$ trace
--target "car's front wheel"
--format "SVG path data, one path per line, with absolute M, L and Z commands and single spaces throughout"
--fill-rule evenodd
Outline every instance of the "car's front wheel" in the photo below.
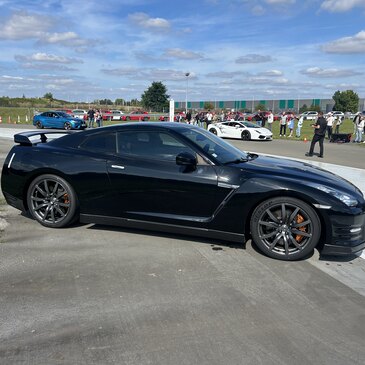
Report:
M 273 258 L 290 261 L 302 259 L 309 255 L 318 244 L 321 232 L 321 227 L 319 217 L 313 208 L 306 203 L 296 198 L 284 197 L 276 197 L 265 201 L 257 206 L 252 215 L 250 223 L 251 234 L 254 242 L 263 253 Z
M 58 228 L 64 227 L 73 222 L 76 218 L 76 213 L 78 204 L 76 194 L 70 184 L 62 178 L 58 176 L 50 174 L 46 174 L 37 177 L 33 180 L 28 189 L 27 196 L 27 200 L 28 208 L 31 214 L 38 222 L 47 227 Z
M 72 128 L 72 124 L 69 122 L 65 122 L 64 125 L 64 129 L 67 130 L 71 130 Z
M 216 129 L 212 128 L 208 130 L 210 131 L 208 132 L 214 133 L 212 134 L 217 135 L 217 133 Z
M 250 132 L 246 130 L 242 132 L 241 135 L 242 140 L 249 141 L 251 138 Z

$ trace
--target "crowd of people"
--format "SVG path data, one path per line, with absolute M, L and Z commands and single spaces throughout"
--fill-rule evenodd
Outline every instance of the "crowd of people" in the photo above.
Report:
M 100 109 L 89 109 L 87 113 L 88 127 L 88 128 L 92 128 L 94 127 L 94 123 L 96 123 L 97 127 L 101 127 L 103 122 L 102 113 Z

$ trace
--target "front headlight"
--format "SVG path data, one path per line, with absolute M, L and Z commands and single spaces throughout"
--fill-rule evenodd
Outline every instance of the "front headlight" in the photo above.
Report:
M 316 188 L 329 194 L 335 197 L 341 201 L 348 206 L 352 207 L 357 205 L 358 203 L 358 201 L 352 197 L 346 194 L 331 188 L 325 186 L 319 185 L 320 186 L 316 186 Z

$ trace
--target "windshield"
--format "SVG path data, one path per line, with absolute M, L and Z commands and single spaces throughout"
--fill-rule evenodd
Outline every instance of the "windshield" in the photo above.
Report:
M 222 139 L 207 131 L 203 129 L 190 129 L 182 131 L 182 135 L 189 139 L 195 144 L 199 145 L 213 161 L 217 161 L 221 164 L 230 163 L 228 162 L 243 160 L 247 160 L 248 156 L 247 152 L 242 151 L 238 149 Z

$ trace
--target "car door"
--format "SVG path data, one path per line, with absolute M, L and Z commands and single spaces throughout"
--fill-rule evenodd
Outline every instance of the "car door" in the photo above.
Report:
M 172 222 L 176 223 L 190 221 L 190 224 L 200 224 L 208 221 L 219 204 L 224 198 L 224 193 L 218 188 L 216 171 L 214 166 L 205 162 L 195 151 L 167 132 L 166 131 L 127 131 L 118 133 L 118 153 L 114 158 L 110 158 L 107 163 L 107 168 L 112 187 L 113 201 L 112 211 L 115 216 L 160 222 Z M 176 165 L 176 155 L 182 152 L 188 152 L 197 156 L 199 162 L 194 171 L 186 171 L 185 167 Z

